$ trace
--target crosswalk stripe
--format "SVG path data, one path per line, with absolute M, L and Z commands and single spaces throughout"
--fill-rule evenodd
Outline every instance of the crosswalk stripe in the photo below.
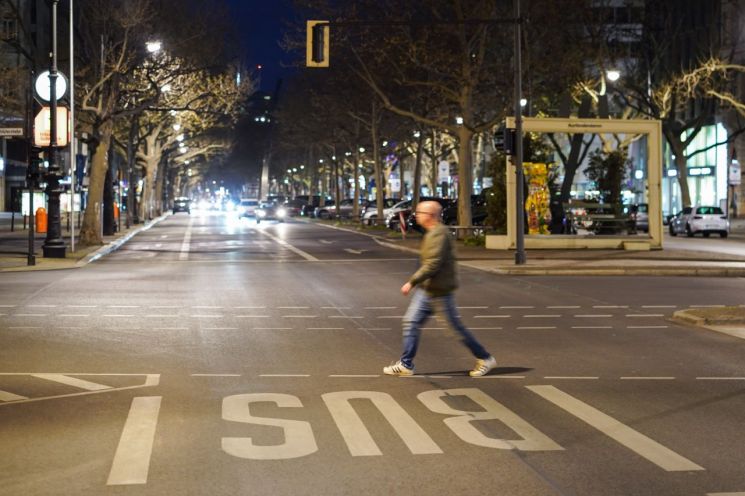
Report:
M 79 388 L 91 391 L 96 391 L 110 389 L 112 388 L 108 386 L 61 374 L 31 374 L 31 376 Z

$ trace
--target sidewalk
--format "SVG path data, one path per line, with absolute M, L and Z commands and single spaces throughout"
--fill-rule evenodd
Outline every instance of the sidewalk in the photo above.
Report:
M 117 249 L 134 235 L 147 229 L 164 219 L 171 214 L 166 214 L 144 224 L 140 224 L 127 229 L 122 226 L 122 231 L 109 236 L 103 236 L 103 245 L 90 247 L 80 247 L 78 243 L 79 232 L 76 227 L 76 251 L 71 253 L 71 241 L 69 233 L 63 225 L 63 237 L 67 246 L 67 253 L 65 258 L 44 258 L 42 248 L 46 235 L 45 233 L 35 233 L 35 244 L 36 263 L 32 266 L 28 266 L 28 229 L 23 230 L 23 219 L 17 216 L 14 232 L 10 230 L 11 217 L 9 213 L 2 212 L 0 216 L 0 272 L 8 272 L 50 270 L 70 269 L 83 266 Z

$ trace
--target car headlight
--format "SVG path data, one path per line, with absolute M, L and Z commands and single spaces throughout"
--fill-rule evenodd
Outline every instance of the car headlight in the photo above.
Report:
M 276 215 L 279 217 L 285 217 L 286 215 L 286 211 L 284 208 L 280 208 L 276 210 Z
M 260 217 L 264 217 L 266 216 L 266 212 L 263 210 L 257 210 L 256 213 L 257 216 Z

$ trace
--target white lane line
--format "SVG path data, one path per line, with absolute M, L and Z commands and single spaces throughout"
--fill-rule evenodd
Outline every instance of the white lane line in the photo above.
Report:
M 664 317 L 664 314 L 626 314 L 625 317 L 634 318 L 643 318 L 660 317 Z
M 498 308 L 503 309 L 532 309 L 536 307 L 532 306 L 501 306 Z
M 488 375 L 486 376 L 476 377 L 473 379 L 525 379 L 525 376 L 519 375 Z
M 254 230 L 271 239 L 282 246 L 299 255 L 305 259 L 311 261 L 318 261 L 320 260 L 306 252 L 295 247 L 283 240 L 274 236 L 266 231 L 253 229 Z
M 308 306 L 278 306 L 277 309 L 310 309 L 310 307 Z
M 148 314 L 143 317 L 148 318 L 175 318 L 180 317 L 176 314 L 170 314 L 172 315 L 164 314 Z
M 573 317 L 578 318 L 609 318 L 613 316 L 609 314 L 578 314 L 573 316 Z
M 28 399 L 28 397 L 23 396 L 12 393 L 5 391 L 1 391 L 0 389 L 0 401 L 5 402 L 23 400 Z
M 146 484 L 161 401 L 160 395 L 150 397 L 137 397 L 133 398 L 129 413 L 120 438 L 106 485 L 117 485 Z
M 533 314 L 529 315 L 524 315 L 525 318 L 559 318 L 562 316 L 559 314 Z
M 379 310 L 388 310 L 395 309 L 398 307 L 394 306 L 371 306 L 367 307 L 364 307 L 364 309 Z
M 334 327 L 312 327 L 310 328 L 305 329 L 307 330 L 344 330 L 344 328 Z
M 267 307 L 265 306 L 237 306 L 233 308 L 236 309 L 264 309 Z
M 369 331 L 389 331 L 393 329 L 391 328 L 385 328 L 379 327 L 381 328 L 361 328 L 358 330 Z
M 238 328 L 236 327 L 212 327 L 208 328 L 203 328 L 203 330 L 238 330 Z
M 71 308 L 95 308 L 99 305 L 65 305 L 66 307 Z
M 428 375 L 425 377 L 430 378 L 447 379 L 451 379 L 452 377 L 453 376 L 443 375 Z
M 41 329 L 41 327 L 37 326 L 9 326 L 11 327 L 7 327 L 7 329 Z
M 190 315 L 191 318 L 221 318 L 224 316 L 222 315 L 214 315 L 200 314 L 196 314 L 194 315 Z
M 458 306 L 455 308 L 460 309 L 481 309 L 481 310 L 490 308 L 487 306 Z
M 281 318 L 318 318 L 318 316 L 316 315 L 282 315 Z
M 46 314 L 15 314 L 12 316 L 17 317 L 44 317 L 48 315 Z
M 354 319 L 361 319 L 365 317 L 361 316 L 355 316 L 337 315 L 330 315 L 332 316 L 328 316 L 328 318 L 335 318 Z
M 334 243 L 334 241 L 331 241 L 322 239 L 318 241 L 323 244 L 328 244 L 326 245 Z
M 30 374 L 31 376 L 50 381 L 55 382 L 90 391 L 97 391 L 111 389 L 111 386 L 109 386 L 91 382 L 81 379 L 62 374 Z
M 561 305 L 559 306 L 548 306 L 545 308 L 550 309 L 575 309 L 582 308 L 578 305 Z
M 180 260 L 189 260 L 189 246 L 191 243 L 191 230 L 194 225 L 194 217 L 189 218 L 189 224 L 186 228 L 186 232 L 184 234 L 184 239 L 181 243 L 181 253 L 179 253 L 178 258 Z
M 690 305 L 691 308 L 721 308 L 725 307 L 725 305 L 717 304 L 715 305 Z
M 172 309 L 181 308 L 180 306 L 170 305 L 161 305 L 157 306 L 151 306 L 148 308 L 157 309 Z
M 470 327 L 471 330 L 499 330 L 504 329 L 501 327 Z
M 267 315 L 237 315 L 236 318 L 268 318 L 271 316 Z
M 259 377 L 310 377 L 310 374 L 260 374 Z
M 568 380 L 597 380 L 600 378 L 596 376 L 545 376 L 544 379 Z
M 628 329 L 666 329 L 670 326 L 662 325 L 658 325 L 660 326 L 627 326 Z
M 633 376 L 623 376 L 625 377 L 620 377 L 621 380 L 674 380 L 675 378 L 676 377 L 664 376 L 651 377 Z
M 154 330 L 187 330 L 190 328 L 186 327 L 156 327 L 158 328 L 154 328 Z
M 327 377 L 334 378 L 376 378 L 381 376 L 377 374 L 376 374 L 332 374 Z
M 26 306 L 29 308 L 54 308 L 58 305 L 46 304 L 30 304 Z
M 660 308 L 677 308 L 677 305 L 642 305 L 641 308 L 651 309 Z
M 347 307 L 329 306 L 322 306 L 321 309 L 325 309 L 342 310 L 346 310 L 351 308 L 352 307 Z
M 571 326 L 572 329 L 611 329 L 614 327 L 610 326 Z
M 140 308 L 140 306 L 138 305 L 109 305 L 106 307 L 111 308 L 119 308 L 117 309 L 126 308 Z
M 560 390 L 553 386 L 525 386 L 530 390 L 568 412 L 649 461 L 667 471 L 699 471 L 705 469 L 635 430 L 623 424 L 614 418 Z
M 345 248 L 344 251 L 349 253 L 352 254 L 360 255 L 364 252 L 360 250 L 356 250 L 349 248 Z
M 225 373 L 221 374 L 213 373 L 215 374 L 201 373 L 193 373 L 195 374 L 190 374 L 191 376 L 196 377 L 241 377 L 241 374 L 227 374 Z
M 591 307 L 593 308 L 600 309 L 624 309 L 629 307 L 626 305 L 595 305 Z
M 509 318 L 512 316 L 510 315 L 477 315 L 473 317 L 476 318 Z
M 224 307 L 220 306 L 194 306 L 193 309 L 221 309 Z
M 89 314 L 61 314 L 57 316 L 60 317 L 69 317 L 76 318 L 89 317 Z
M 122 318 L 134 317 L 134 315 L 130 314 L 104 314 L 103 317 Z
M 293 328 L 285 327 L 254 327 L 253 330 L 293 330 Z
M 745 380 L 745 377 L 696 377 L 697 380 Z
M 516 328 L 519 330 L 545 330 L 556 329 L 556 326 L 520 326 Z

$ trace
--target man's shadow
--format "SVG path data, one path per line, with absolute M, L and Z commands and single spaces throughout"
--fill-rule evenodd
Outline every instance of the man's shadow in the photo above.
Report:
M 485 377 L 492 376 L 497 376 L 506 375 L 529 372 L 535 369 L 530 368 L 522 367 L 496 367 L 489 372 Z M 468 376 L 468 371 L 459 370 L 455 371 L 431 372 L 421 375 L 447 375 L 454 376 L 461 375 Z

